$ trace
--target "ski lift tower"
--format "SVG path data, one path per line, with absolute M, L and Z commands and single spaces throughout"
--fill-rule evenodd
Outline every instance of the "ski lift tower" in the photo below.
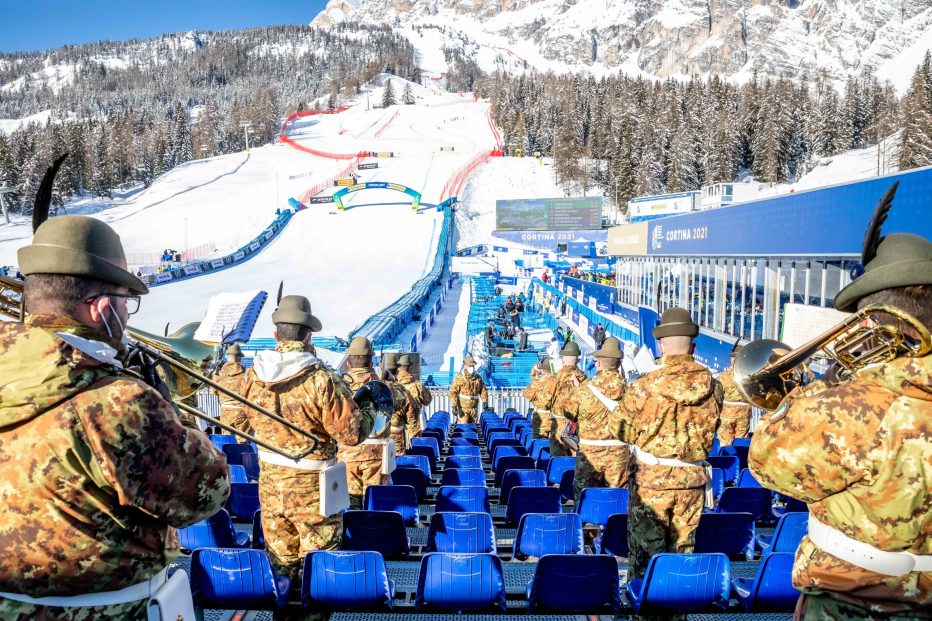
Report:
M 16 189 L 6 186 L 0 186 L 0 211 L 2 211 L 3 216 L 7 225 L 11 223 L 8 210 L 6 203 L 4 199 L 4 195 L 17 191 Z

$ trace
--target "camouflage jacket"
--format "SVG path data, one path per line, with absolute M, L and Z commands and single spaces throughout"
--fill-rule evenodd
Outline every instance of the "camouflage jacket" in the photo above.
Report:
M 539 391 L 544 382 L 544 379 L 551 374 L 543 371 L 542 371 L 535 366 L 531 371 L 529 384 L 524 390 L 523 394 L 532 404 L 536 398 Z
M 721 414 L 722 419 L 734 420 L 736 419 L 740 420 L 750 417 L 751 411 L 751 407 L 746 398 L 740 391 L 734 379 L 732 366 L 715 378 L 721 383 L 723 388 L 724 402 Z
M 482 379 L 477 374 L 467 375 L 464 373 L 460 373 L 452 380 L 449 392 L 452 407 L 459 406 L 464 409 L 472 410 L 478 407 L 478 402 L 474 399 L 465 400 L 461 404 L 459 398 L 461 394 L 465 396 L 477 397 L 484 402 L 488 400 L 488 395 L 486 387 Z
M 182 426 L 173 407 L 148 385 L 121 370 L 113 361 L 119 345 L 89 328 L 63 317 L 31 316 L 26 323 L 0 323 L 0 504 L 4 508 L 0 529 L 0 591 L 34 596 L 69 595 L 120 589 L 148 579 L 179 555 L 177 528 L 188 526 L 219 511 L 230 492 L 226 460 L 203 433 Z
M 567 399 L 577 388 L 574 378 L 581 384 L 587 379 L 585 373 L 576 367 L 570 367 L 564 366 L 554 374 L 544 378 L 533 403 L 535 407 L 550 411 L 553 416 L 568 416 Z
M 708 456 L 718 426 L 723 396 L 722 386 L 704 366 L 694 361 L 691 355 L 675 355 L 664 358 L 664 366 L 642 376 L 628 387 L 620 404 L 618 437 L 658 457 L 671 458 L 692 462 L 705 460 Z M 704 486 L 708 478 L 702 468 L 647 465 L 637 461 L 636 481 L 639 486 L 661 490 L 694 488 Z
M 594 440 L 610 440 L 617 439 L 615 434 L 618 424 L 613 418 L 618 408 L 609 409 L 591 390 L 590 386 L 594 387 L 609 399 L 617 402 L 621 401 L 625 391 L 626 381 L 617 371 L 599 371 L 596 376 L 573 389 L 566 399 L 564 407 L 567 417 L 578 422 L 578 435 L 581 439 Z
M 811 516 L 853 538 L 887 551 L 906 551 L 921 555 L 932 555 L 932 354 L 920 359 L 900 358 L 888 363 L 871 365 L 856 372 L 851 380 L 831 388 L 818 381 L 784 400 L 773 416 L 784 416 L 773 423 L 765 414 L 751 444 L 748 467 L 764 486 L 808 503 Z M 833 597 L 886 613 L 932 606 L 932 572 L 912 572 L 901 577 L 886 576 L 853 566 L 823 551 L 804 538 L 797 554 L 793 580 L 796 587 L 807 592 L 831 591 Z
M 362 461 L 382 461 L 382 446 L 371 444 L 359 444 L 355 446 L 340 446 L 338 453 L 340 459 L 347 462 Z M 350 368 L 342 375 L 343 379 L 349 386 L 353 393 L 367 382 L 379 379 L 372 367 L 368 368 Z M 389 438 L 390 430 L 387 424 L 385 430 L 377 437 L 383 439 Z
M 231 361 L 223 365 L 215 381 L 225 388 L 237 394 L 239 394 L 246 370 L 240 363 Z M 215 390 L 222 406 L 230 406 L 239 407 L 243 404 Z
M 243 385 L 243 396 L 263 407 L 281 416 L 298 427 L 316 435 L 320 442 L 315 452 L 307 455 L 307 459 L 326 460 L 336 456 L 337 444 L 353 447 L 367 438 L 372 421 L 364 416 L 353 399 L 353 394 L 347 384 L 313 355 L 303 343 L 294 341 L 280 341 L 274 351 L 260 351 L 254 359 L 254 365 L 247 371 Z M 250 422 L 258 438 L 274 446 L 293 452 L 304 451 L 311 441 L 254 410 L 247 410 Z
M 406 390 L 418 401 L 420 405 L 427 406 L 432 402 L 432 396 L 430 392 L 419 379 L 409 372 L 399 368 L 396 378 L 397 382 Z

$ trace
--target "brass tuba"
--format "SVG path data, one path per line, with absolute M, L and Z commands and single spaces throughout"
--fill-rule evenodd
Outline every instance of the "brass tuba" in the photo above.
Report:
M 794 350 L 779 341 L 766 339 L 751 342 L 737 354 L 734 365 L 734 379 L 738 387 L 751 404 L 766 410 L 777 408 L 787 394 L 803 382 L 799 366 L 820 351 L 838 365 L 837 377 L 841 381 L 847 380 L 857 370 L 871 364 L 886 362 L 900 356 L 921 357 L 932 351 L 932 338 L 929 331 L 921 322 L 905 311 L 889 305 L 874 304 L 866 307 L 853 314 L 836 326 Z M 907 337 L 897 326 L 870 321 L 876 315 L 888 315 L 908 325 L 919 337 L 914 339 Z

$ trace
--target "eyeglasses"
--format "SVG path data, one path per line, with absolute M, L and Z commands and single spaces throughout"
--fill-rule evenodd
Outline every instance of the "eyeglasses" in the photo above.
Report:
M 139 311 L 141 300 L 141 296 L 137 295 L 105 292 L 86 298 L 85 303 L 90 304 L 100 297 L 111 297 L 124 298 L 128 315 L 132 315 Z

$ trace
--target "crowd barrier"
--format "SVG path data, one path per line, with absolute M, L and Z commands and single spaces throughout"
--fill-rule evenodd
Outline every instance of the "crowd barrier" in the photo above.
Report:
M 522 414 L 526 414 L 532 405 L 523 394 L 523 388 L 507 389 L 497 389 L 492 388 L 488 389 L 489 407 L 500 414 L 509 409 L 513 409 Z M 428 418 L 438 411 L 444 411 L 452 413 L 452 408 L 448 388 L 436 387 L 429 387 L 432 398 L 431 403 L 424 408 Z
M 339 171 L 327 178 L 315 184 L 300 195 L 299 199 L 301 203 L 307 205 L 311 198 L 316 196 L 322 192 L 329 188 L 333 188 L 334 184 L 337 179 L 346 178 L 350 175 L 362 159 L 361 157 L 352 161 Z
M 299 118 L 316 115 L 333 114 L 337 114 L 349 109 L 346 107 L 341 107 L 331 110 L 306 110 L 293 112 L 286 118 L 281 127 L 279 136 L 282 143 L 286 144 L 290 147 L 303 152 L 323 158 L 340 160 L 355 159 L 366 156 L 362 152 L 353 154 L 327 152 L 302 145 L 292 140 L 286 133 L 289 125 Z
M 374 137 L 378 139 L 396 119 L 400 112 L 396 109 L 382 126 L 374 132 Z
M 446 183 L 441 193 L 441 199 L 442 201 L 459 195 L 468 179 L 477 168 L 488 161 L 496 151 L 490 152 L 483 151 L 477 154 L 463 166 L 456 170 Z
M 257 236 L 233 252 L 225 256 L 193 263 L 157 274 L 145 275 L 142 278 L 149 287 L 159 286 L 223 270 L 246 261 L 259 252 L 279 235 L 295 213 L 290 210 L 285 210 L 278 215 L 273 222 Z
M 150 252 L 146 253 L 127 253 L 127 264 L 132 268 L 139 268 L 150 267 L 155 270 L 162 262 L 163 253 L 157 252 Z M 216 249 L 216 242 L 209 242 L 192 247 L 180 252 L 180 263 L 186 263 L 195 261 L 210 256 Z

